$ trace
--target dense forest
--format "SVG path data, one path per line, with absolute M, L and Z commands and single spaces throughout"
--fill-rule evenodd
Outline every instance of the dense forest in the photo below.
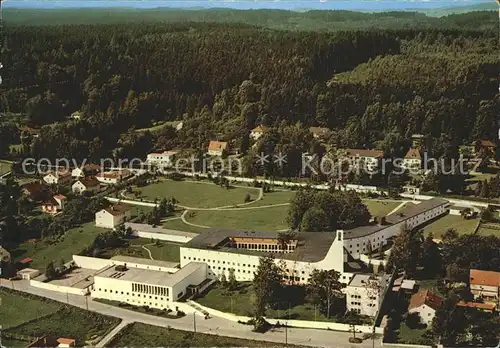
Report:
M 143 156 L 148 151 L 175 147 L 204 148 L 210 139 L 232 140 L 245 154 L 249 147 L 248 131 L 260 123 L 273 127 L 265 140 L 266 146 L 285 151 L 319 151 L 306 126 L 328 126 L 334 133 L 327 143 L 332 146 L 379 147 L 389 154 L 398 155 L 406 147 L 411 133 L 431 134 L 434 138 L 436 156 L 449 152 L 449 148 L 480 138 L 496 139 L 496 117 L 499 113 L 497 71 L 499 59 L 497 34 L 491 30 L 446 29 L 449 17 L 441 18 L 443 29 L 314 32 L 310 31 L 278 31 L 245 24 L 207 23 L 32 26 L 6 25 L 6 42 L 2 54 L 4 82 L 0 99 L 0 111 L 25 114 L 31 127 L 43 127 L 40 138 L 24 147 L 24 153 L 40 157 L 98 158 L 111 155 L 128 157 Z M 456 21 L 469 23 L 464 27 L 480 28 L 485 16 L 497 20 L 494 12 L 478 12 L 454 17 Z M 159 132 L 130 132 L 135 129 L 149 127 L 156 121 L 182 120 L 185 126 L 179 133 L 167 126 Z M 64 122 L 71 112 L 81 110 L 82 122 Z M 12 134 L 10 124 L 4 124 L 5 134 Z M 0 149 L 4 153 L 7 149 L 5 140 Z

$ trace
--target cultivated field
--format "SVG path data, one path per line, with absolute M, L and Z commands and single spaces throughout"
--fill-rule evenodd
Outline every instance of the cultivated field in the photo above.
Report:
M 164 328 L 138 323 L 134 323 L 121 331 L 115 339 L 111 342 L 109 346 L 127 347 L 243 347 L 282 348 L 286 345 L 275 343 L 242 339 L 183 331 L 170 328 Z M 299 348 L 301 346 L 287 345 L 287 347 Z
M 78 308 L 65 305 L 55 301 L 6 289 L 0 289 L 0 296 L 2 299 L 2 304 L 0 307 L 0 316 L 2 324 L 2 338 L 8 337 L 16 342 L 22 342 L 18 339 L 25 339 L 24 346 L 35 338 L 45 335 L 73 338 L 77 341 L 77 346 L 84 346 L 88 342 L 94 339 L 94 343 L 101 339 L 109 330 L 118 324 L 120 320 L 116 318 L 104 316 L 93 312 L 88 312 Z

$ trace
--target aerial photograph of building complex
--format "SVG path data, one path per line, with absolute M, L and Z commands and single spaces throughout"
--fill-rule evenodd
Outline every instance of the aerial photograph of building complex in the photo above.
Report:
M 0 348 L 34 347 L 192 347 L 365 348 L 500 347 L 500 0 L 0 0 Z

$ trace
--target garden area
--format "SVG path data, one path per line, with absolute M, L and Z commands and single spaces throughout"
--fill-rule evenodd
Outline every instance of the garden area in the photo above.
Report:
M 287 347 L 300 348 L 300 346 L 279 344 L 279 343 L 250 340 L 198 333 L 183 331 L 170 328 L 163 328 L 139 323 L 135 323 L 128 326 L 121 331 L 108 346 L 119 347 L 241 347 L 282 348 Z
M 65 305 L 51 300 L 6 289 L 0 289 L 0 295 L 2 302 L 0 309 L 0 317 L 2 321 L 2 340 L 12 340 L 12 343 L 21 343 L 25 346 L 36 338 L 45 335 L 72 338 L 76 340 L 78 346 L 82 346 L 99 341 L 114 327 L 121 321 L 117 318 L 104 316 L 96 313 L 90 312 L 74 307 Z

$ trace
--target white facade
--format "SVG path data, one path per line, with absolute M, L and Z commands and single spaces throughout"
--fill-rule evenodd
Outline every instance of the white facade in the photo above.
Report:
M 383 227 L 371 233 L 357 237 L 350 237 L 348 233 L 345 234 L 345 248 L 350 255 L 355 259 L 359 259 L 361 254 L 368 252 L 368 244 L 371 244 L 371 249 L 376 250 L 382 245 L 386 244 L 388 239 L 400 234 L 401 230 L 404 228 L 413 229 L 431 220 L 448 212 L 448 207 L 449 203 L 445 203 L 427 211 L 424 211 L 419 214 L 404 219 L 398 223 L 392 224 L 384 228 Z
M 345 289 L 347 310 L 352 310 L 362 315 L 365 315 L 373 317 L 377 314 L 381 303 L 384 289 L 380 285 L 381 281 L 379 277 L 376 277 L 370 274 L 355 274 Z
M 84 174 L 84 173 L 83 169 L 79 168 L 76 168 L 72 170 L 71 174 L 73 178 L 77 178 L 86 176 Z
M 130 212 L 128 211 L 119 213 L 115 212 L 111 213 L 108 209 L 103 209 L 95 214 L 95 221 L 96 227 L 99 227 L 113 229 L 127 220 L 130 219 Z
M 425 324 L 429 326 L 432 322 L 433 319 L 435 315 L 436 310 L 432 308 L 426 304 L 422 304 L 421 306 L 414 308 L 410 309 L 407 313 L 418 313 L 420 317 L 420 321 Z
M 180 256 L 181 268 L 192 261 L 206 263 L 208 267 L 208 277 L 212 279 L 219 278 L 222 274 L 229 275 L 229 269 L 234 269 L 235 276 L 238 281 L 252 281 L 259 264 L 260 255 L 241 254 L 236 252 L 191 248 L 185 246 L 181 246 L 180 251 Z M 275 262 L 283 264 L 286 271 L 286 277 L 296 283 L 307 283 L 311 273 L 314 269 L 327 270 L 335 269 L 342 274 L 341 281 L 347 283 L 353 275 L 349 273 L 343 274 L 344 255 L 343 252 L 343 231 L 337 231 L 337 237 L 330 247 L 328 252 L 324 259 L 317 262 L 306 262 L 298 260 L 291 260 L 279 257 L 280 253 L 276 255 Z
M 81 194 L 86 191 L 93 192 L 98 192 L 100 188 L 99 185 L 95 186 L 91 186 L 91 185 L 86 186 L 84 183 L 79 180 L 80 181 L 76 181 L 72 186 L 72 192 L 76 194 Z
M 403 160 L 402 167 L 409 170 L 412 169 L 420 169 L 422 165 L 422 160 L 420 159 L 408 158 L 404 158 Z
M 66 174 L 49 173 L 43 177 L 44 182 L 50 185 L 55 184 L 63 184 L 71 180 L 71 176 Z
M 130 268 L 127 264 L 126 271 L 113 265 L 94 275 L 94 283 L 91 294 L 92 298 L 98 298 L 116 301 L 136 306 L 146 306 L 159 309 L 175 308 L 175 302 L 183 297 L 191 295 L 189 286 L 198 286 L 207 280 L 207 265 L 202 263 L 191 263 L 172 274 L 164 271 L 139 268 Z
M 176 151 L 165 151 L 161 153 L 151 153 L 147 155 L 147 162 L 151 164 L 153 164 L 164 167 L 172 166 L 174 163 L 178 152 Z

